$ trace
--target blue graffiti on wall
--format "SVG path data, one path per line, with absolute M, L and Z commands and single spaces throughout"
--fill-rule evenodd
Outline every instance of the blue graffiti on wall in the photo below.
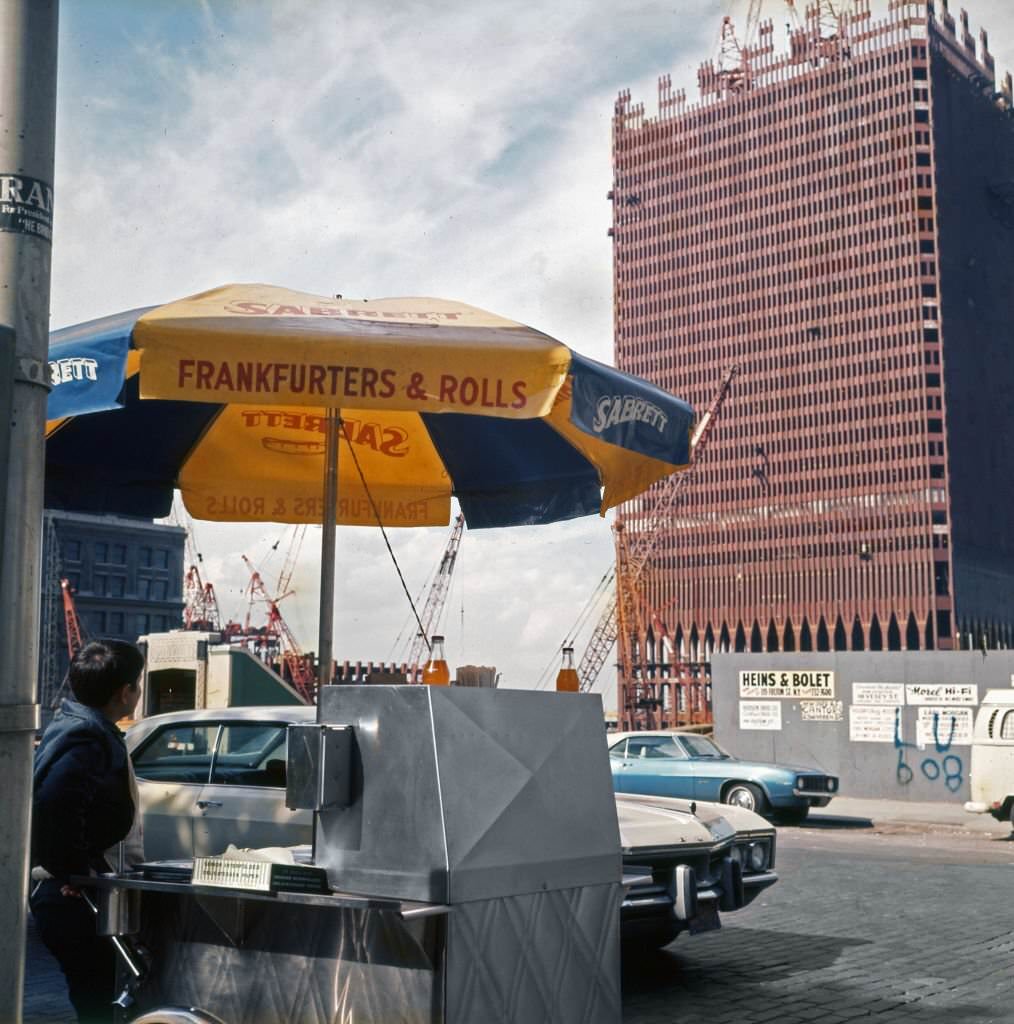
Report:
M 949 792 L 958 792 L 964 783 L 962 758 L 955 754 L 947 753 L 951 748 L 955 733 L 957 720 L 954 714 L 950 714 L 950 730 L 946 742 L 940 739 L 940 712 L 933 711 L 933 739 L 936 753 L 946 755 L 940 760 L 931 756 L 923 757 L 918 769 L 930 783 L 942 779 Z M 901 740 L 901 708 L 895 709 L 894 734 L 894 745 L 899 754 L 896 769 L 896 779 L 899 785 L 907 785 L 911 783 L 915 774 L 912 768 L 907 762 L 905 753 L 906 749 L 918 750 L 917 745 Z

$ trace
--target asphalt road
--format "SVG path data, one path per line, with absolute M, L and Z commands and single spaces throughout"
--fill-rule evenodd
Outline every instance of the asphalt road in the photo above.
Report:
M 960 826 L 838 817 L 819 820 L 804 828 L 780 828 L 777 869 L 782 880 L 745 910 L 725 916 L 725 927 L 717 932 L 679 939 L 664 951 L 624 961 L 624 1024 L 798 1024 L 866 1021 L 907 1024 L 1014 1024 L 1014 843 L 1001 831 L 974 831 Z M 30 936 L 24 1024 L 74 1024 L 57 969 L 40 945 Z

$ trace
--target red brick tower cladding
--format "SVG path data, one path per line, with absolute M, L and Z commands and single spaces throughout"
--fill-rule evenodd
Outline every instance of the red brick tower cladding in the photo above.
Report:
M 948 649 L 955 643 L 950 494 L 944 376 L 946 323 L 942 317 L 931 73 L 945 12 L 926 4 L 892 0 L 889 17 L 875 22 L 865 0 L 857 0 L 832 39 L 811 10 L 809 23 L 793 32 L 787 54 L 776 54 L 771 23 L 762 24 L 758 43 L 731 72 L 706 65 L 700 70 L 701 102 L 691 105 L 662 78 L 656 118 L 621 93 L 614 117 L 614 284 L 617 363 L 705 407 L 727 366 L 741 367 L 730 399 L 641 588 L 648 611 L 667 623 L 686 660 L 707 661 L 712 650 Z M 636 531 L 650 496 L 623 508 L 627 529 Z M 972 49 L 969 68 L 993 79 L 984 37 L 981 60 Z

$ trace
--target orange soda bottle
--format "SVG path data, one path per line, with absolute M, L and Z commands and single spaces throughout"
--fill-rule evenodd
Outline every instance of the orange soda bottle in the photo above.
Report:
M 573 663 L 573 647 L 563 647 L 562 652 L 562 664 L 556 679 L 556 691 L 561 692 L 578 692 L 580 688 L 578 674 Z
M 422 683 L 426 685 L 450 685 L 450 675 L 444 652 L 444 637 L 439 635 L 433 635 L 430 656 L 422 671 Z

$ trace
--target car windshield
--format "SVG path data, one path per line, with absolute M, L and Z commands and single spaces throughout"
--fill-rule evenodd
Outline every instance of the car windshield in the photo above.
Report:
M 726 759 L 729 755 L 724 752 L 711 740 L 703 736 L 687 735 L 681 735 L 680 740 L 693 758 L 707 758 Z

